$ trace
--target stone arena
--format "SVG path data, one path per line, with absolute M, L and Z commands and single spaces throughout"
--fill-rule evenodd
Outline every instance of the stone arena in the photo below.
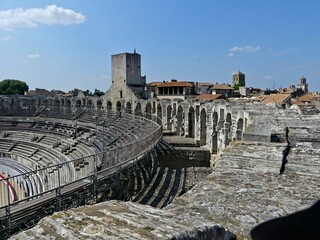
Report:
M 141 56 L 137 52 L 112 55 L 112 85 L 102 97 L 87 97 L 80 93 L 77 97 L 16 96 L 0 96 L 0 163 L 1 185 L 0 205 L 1 237 L 16 239 L 84 239 L 88 238 L 99 239 L 250 239 L 250 232 L 253 227 L 267 220 L 289 214 L 309 207 L 319 199 L 320 185 L 318 179 L 320 172 L 319 152 L 320 140 L 319 111 L 315 105 L 294 105 L 273 104 L 265 105 L 255 102 L 216 100 L 212 101 L 178 98 L 184 90 L 172 88 L 172 97 L 159 99 L 151 92 L 145 91 L 146 77 L 141 75 Z M 199 150 L 209 154 L 209 170 L 195 167 L 200 157 L 185 157 L 196 171 L 209 171 L 202 177 L 188 186 L 187 181 L 192 176 L 188 167 L 159 167 L 159 158 L 173 158 L 187 149 L 197 156 Z M 174 144 L 175 139 L 181 141 L 180 145 Z M 151 184 L 164 187 L 153 188 Z

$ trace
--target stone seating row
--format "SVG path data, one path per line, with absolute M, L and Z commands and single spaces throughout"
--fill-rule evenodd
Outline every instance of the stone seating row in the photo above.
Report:
M 141 169 L 135 176 L 135 181 L 136 189 L 133 191 L 138 193 L 134 198 L 133 201 L 159 208 L 162 208 L 168 205 L 175 198 L 179 196 L 181 192 L 184 188 L 186 178 L 184 177 L 186 170 L 181 168 L 173 169 L 168 168 L 159 166 L 156 159 L 155 164 L 149 176 L 149 174 L 143 166 Z M 155 151 L 151 153 L 151 157 L 157 159 L 156 153 Z M 145 187 L 139 188 L 141 185 Z

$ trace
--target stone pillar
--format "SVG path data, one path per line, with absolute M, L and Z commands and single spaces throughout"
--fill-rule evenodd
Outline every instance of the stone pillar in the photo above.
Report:
M 237 129 L 236 132 L 236 140 L 238 141 L 242 140 L 242 136 L 243 132 L 242 129 Z

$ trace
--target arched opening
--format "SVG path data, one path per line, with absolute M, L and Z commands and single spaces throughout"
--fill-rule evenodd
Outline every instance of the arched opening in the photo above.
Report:
M 61 115 L 61 111 L 60 113 L 61 108 L 61 104 L 59 99 L 55 99 L 54 102 L 54 111 L 56 115 Z
M 131 102 L 127 102 L 126 107 L 126 113 L 130 113 L 131 115 L 132 111 Z
M 214 110 L 212 117 L 212 122 L 213 126 L 212 124 L 213 129 L 212 138 L 212 152 L 213 154 L 217 154 L 218 150 L 218 113 L 215 111 Z
M 71 113 L 71 100 L 67 99 L 65 102 L 64 108 L 64 112 L 62 112 L 66 115 L 72 114 Z
M 243 131 L 244 123 L 242 118 L 240 118 L 239 120 L 238 118 L 237 127 L 236 134 L 236 138 L 237 140 L 241 140 L 242 139 Z
M 226 138 L 225 146 L 229 145 L 229 141 L 230 142 L 232 138 L 231 137 L 231 132 L 232 120 L 231 113 L 227 113 L 226 118 L 226 120 L 224 126 L 225 130 Z
M 157 117 L 161 119 L 162 119 L 162 108 L 160 103 L 158 103 L 157 106 Z
M 121 110 L 121 106 L 122 108 L 121 103 L 120 101 L 117 101 L 116 108 L 117 112 L 120 112 Z
M 171 105 L 168 105 L 167 108 L 167 130 L 170 130 L 171 132 L 172 128 L 172 109 Z
M 77 99 L 79 100 L 76 100 L 76 102 L 75 106 L 77 109 L 81 108 L 81 100 Z
M 193 138 L 194 138 L 195 134 L 195 111 L 193 107 L 191 107 L 189 108 L 188 117 L 188 137 Z
M 146 106 L 145 112 L 146 116 L 146 118 L 151 119 L 151 112 L 152 108 L 151 103 L 147 103 Z
M 206 116 L 206 112 L 205 109 L 202 109 L 200 115 L 200 146 L 205 145 L 206 145 L 206 137 L 207 139 L 206 135 L 207 131 Z
M 59 108 L 60 108 L 60 100 L 59 99 L 55 99 L 54 103 L 54 107 Z
M 228 122 L 230 126 L 232 125 L 231 114 L 232 113 L 227 113 L 226 120 L 227 124 Z
M 135 111 L 135 115 L 137 115 L 141 116 L 141 104 L 138 102 L 136 105 Z
M 184 134 L 184 130 L 183 121 L 184 117 L 183 110 L 182 106 L 180 106 L 178 107 L 177 118 L 177 133 L 179 136 L 183 136 Z
M 86 104 L 86 108 L 90 108 L 90 110 L 93 106 L 93 104 L 92 100 L 88 99 L 90 100 L 87 100 Z
M 70 108 L 71 106 L 71 102 L 68 98 L 68 100 L 66 100 L 65 105 L 65 107 Z
M 43 107 L 44 105 L 47 109 L 49 106 L 49 100 L 48 99 L 44 99 L 42 105 L 43 103 Z
M 32 99 L 30 102 L 29 111 L 30 115 L 34 113 L 35 113 L 36 109 L 37 111 L 38 105 L 37 103 L 38 103 L 36 99 Z
M 111 112 L 112 108 L 112 104 L 111 101 L 108 101 L 107 104 L 107 112 Z
M 220 109 L 219 119 L 218 126 L 221 128 L 225 127 L 224 126 L 225 117 L 224 114 L 224 109 Z
M 98 100 L 97 103 L 97 109 L 101 110 L 102 108 L 103 110 L 103 104 L 101 100 Z

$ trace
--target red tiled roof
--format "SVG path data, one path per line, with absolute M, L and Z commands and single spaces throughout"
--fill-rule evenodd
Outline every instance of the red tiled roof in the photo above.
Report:
M 196 96 L 195 99 L 198 100 L 215 100 L 220 98 L 224 95 L 220 94 L 203 94 Z
M 310 94 L 306 94 L 302 96 L 297 99 L 298 102 L 310 102 L 315 100 L 315 96 L 309 93 Z
M 234 89 L 230 86 L 226 84 L 213 84 L 213 86 L 209 88 L 212 90 L 232 90 Z
M 175 82 L 167 82 L 157 85 L 157 87 L 193 87 L 193 84 L 189 83 L 191 82 L 183 81 L 177 82 L 179 81 Z
M 287 100 L 291 95 L 289 94 L 269 94 L 271 95 L 266 95 L 264 99 L 263 97 L 261 100 L 261 103 L 265 104 L 274 103 L 281 103 Z
M 212 86 L 215 84 L 211 83 L 201 83 L 201 82 L 197 84 L 200 86 Z
M 147 86 L 155 87 L 161 84 L 163 84 L 163 82 L 150 82 L 152 83 L 148 83 Z

